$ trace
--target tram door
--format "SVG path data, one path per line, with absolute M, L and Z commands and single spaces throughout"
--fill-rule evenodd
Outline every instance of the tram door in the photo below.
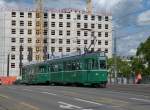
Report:
M 86 62 L 87 75 L 87 82 L 90 81 L 90 76 L 92 68 L 92 59 L 88 59 Z

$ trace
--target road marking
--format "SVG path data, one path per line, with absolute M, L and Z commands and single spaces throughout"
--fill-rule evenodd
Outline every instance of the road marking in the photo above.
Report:
M 0 98 L 10 99 L 9 98 L 9 97 L 5 95 L 1 94 L 0 93 Z
M 24 89 L 22 90 L 32 92 L 32 90 L 28 89 Z
M 130 98 L 128 99 L 139 101 L 150 103 L 150 100 L 137 98 Z
M 39 108 L 30 104 L 23 102 L 20 103 L 20 104 L 27 107 L 32 109 L 33 110 L 41 110 Z
M 84 108 L 86 109 L 84 109 L 83 107 L 81 107 L 67 103 L 63 102 L 57 102 L 61 105 L 58 106 L 63 109 L 76 110 L 94 110 L 89 108 L 89 109 Z
M 74 98 L 75 100 L 85 102 L 97 105 L 102 106 L 103 104 L 90 101 L 81 99 L 79 98 Z
M 77 106 L 67 103 L 63 102 L 59 102 L 57 103 L 62 104 L 58 107 L 65 109 L 82 109 L 82 107 Z
M 57 94 L 52 93 L 48 92 L 39 92 L 44 94 L 55 95 L 56 97 Z

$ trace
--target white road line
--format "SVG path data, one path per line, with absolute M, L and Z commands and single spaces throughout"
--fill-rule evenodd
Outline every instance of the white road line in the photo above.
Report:
M 39 92 L 44 94 L 55 95 L 56 97 L 57 94 L 46 92 Z
M 90 101 L 81 99 L 79 98 L 73 98 L 78 101 L 85 102 L 97 105 L 102 106 L 103 104 Z
M 150 103 L 150 100 L 137 98 L 129 98 L 129 99 L 137 101 L 145 102 Z
M 82 109 L 82 107 L 81 107 L 67 103 L 63 102 L 59 102 L 57 103 L 62 104 L 58 107 L 65 109 Z
M 32 90 L 28 89 L 24 89 L 22 90 L 32 92 Z

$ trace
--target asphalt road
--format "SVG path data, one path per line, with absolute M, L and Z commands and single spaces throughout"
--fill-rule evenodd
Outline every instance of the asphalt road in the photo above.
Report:
M 122 90 L 116 90 L 112 87 L 104 88 L 91 88 L 73 87 L 53 86 L 0 86 L 0 110 L 150 110 L 150 93 L 148 94 L 141 93 L 141 94 L 131 91 L 133 92 L 129 92 Z

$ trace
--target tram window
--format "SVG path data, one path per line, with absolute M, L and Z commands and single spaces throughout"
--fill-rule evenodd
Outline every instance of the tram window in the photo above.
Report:
M 92 59 L 92 69 L 98 69 L 98 61 L 94 59 Z
M 102 69 L 106 69 L 106 61 L 104 60 L 100 60 L 100 68 Z

